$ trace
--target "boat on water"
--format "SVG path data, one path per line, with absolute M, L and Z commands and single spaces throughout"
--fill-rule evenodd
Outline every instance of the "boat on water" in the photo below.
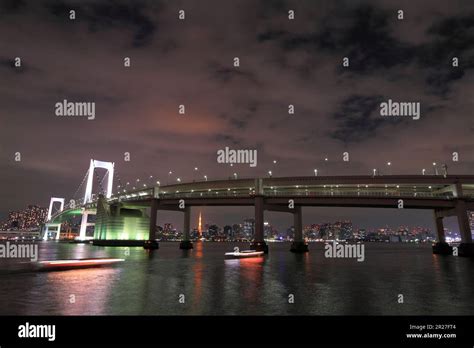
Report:
M 82 244 L 88 244 L 93 242 L 93 237 L 86 237 L 82 238 L 78 237 L 73 238 L 75 239 L 69 241 L 69 243 Z
M 159 249 L 159 244 L 157 240 L 146 240 L 143 245 L 143 248 L 147 250 L 154 250 Z
M 225 258 L 228 259 L 239 259 L 246 258 L 263 257 L 264 255 L 264 251 L 249 250 L 245 250 L 243 251 L 239 251 L 229 252 L 225 253 Z
M 85 259 L 79 259 L 59 260 L 43 261 L 39 261 L 36 266 L 38 271 L 58 271 L 76 269 L 90 268 L 106 266 L 125 261 L 124 259 L 112 258 L 89 258 Z

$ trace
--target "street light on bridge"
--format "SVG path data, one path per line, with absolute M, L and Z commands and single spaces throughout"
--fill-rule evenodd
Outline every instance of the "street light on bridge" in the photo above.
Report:
M 426 169 L 422 169 L 422 175 L 426 175 L 425 174 Z
M 271 179 L 272 175 L 272 171 L 268 171 L 269 176 Z
M 317 176 L 318 176 L 318 169 L 314 169 L 314 175 Z
M 435 175 L 438 175 L 438 171 L 436 162 L 433 162 L 434 171 Z
M 275 165 L 271 168 L 276 169 L 277 169 L 276 164 L 277 164 L 277 160 L 273 160 L 273 165 Z
M 237 173 L 234 172 L 233 175 L 235 180 L 236 178 L 237 180 Z
M 208 179 L 207 175 L 204 175 L 205 182 L 206 181 L 208 181 Z
M 198 171 L 198 167 L 194 167 L 194 173 L 197 173 Z M 193 181 L 198 177 L 194 176 Z

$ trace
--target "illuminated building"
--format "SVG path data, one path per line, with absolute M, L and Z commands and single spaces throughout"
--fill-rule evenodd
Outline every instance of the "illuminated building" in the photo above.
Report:
M 202 237 L 202 219 L 201 212 L 199 212 L 198 228 L 198 232 L 200 237 Z
M 14 230 L 37 229 L 46 219 L 47 213 L 47 209 L 34 205 L 29 205 L 28 208 L 22 211 L 13 211 L 8 214 L 7 220 L 0 224 L 0 230 L 8 230 L 12 229 Z
M 245 238 L 250 239 L 254 238 L 253 237 L 255 225 L 255 219 L 251 218 L 247 218 L 249 219 L 245 219 L 243 225 L 243 233 L 245 237 Z

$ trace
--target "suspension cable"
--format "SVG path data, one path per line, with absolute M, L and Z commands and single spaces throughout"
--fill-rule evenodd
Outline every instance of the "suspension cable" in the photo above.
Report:
M 81 183 L 76 190 L 72 197 L 72 199 L 76 200 L 76 196 L 79 190 L 84 183 L 86 179 L 88 176 L 90 170 L 89 168 L 86 172 L 86 173 Z

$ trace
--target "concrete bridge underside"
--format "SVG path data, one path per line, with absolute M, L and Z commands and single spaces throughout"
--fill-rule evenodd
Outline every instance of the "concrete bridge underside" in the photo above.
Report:
M 156 238 L 155 233 L 156 218 L 158 210 L 180 211 L 184 213 L 184 226 L 182 248 L 191 248 L 192 244 L 189 237 L 190 225 L 190 213 L 191 207 L 202 206 L 253 206 L 255 222 L 254 240 L 251 247 L 268 251 L 264 238 L 264 211 L 284 212 L 293 214 L 295 234 L 291 250 L 297 252 L 308 251 L 308 247 L 303 238 L 302 213 L 302 207 L 359 207 L 382 208 L 399 208 L 399 200 L 391 198 L 329 197 L 280 197 L 276 198 L 261 196 L 253 197 L 217 198 L 193 198 L 185 200 L 185 209 L 180 208 L 180 199 L 163 199 L 155 198 L 144 200 L 130 201 L 126 203 L 135 206 L 146 206 L 151 208 L 149 237 L 151 241 Z M 447 253 L 444 230 L 442 221 L 443 217 L 453 216 L 457 217 L 462 240 L 460 255 L 468 255 L 472 249 L 472 238 L 468 216 L 468 210 L 474 210 L 474 202 L 467 202 L 461 199 L 443 200 L 419 199 L 403 199 L 403 209 L 424 209 L 433 211 L 437 229 L 438 243 L 434 250 L 435 253 Z M 293 200 L 293 208 L 288 207 Z

